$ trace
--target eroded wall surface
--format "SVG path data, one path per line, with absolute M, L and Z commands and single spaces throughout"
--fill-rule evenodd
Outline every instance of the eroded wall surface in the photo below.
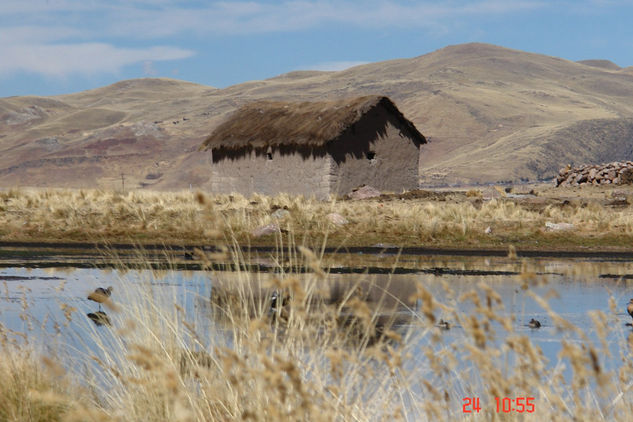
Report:
M 216 193 L 229 193 L 236 192 L 248 196 L 256 192 L 267 195 L 274 195 L 280 192 L 285 192 L 295 195 L 314 196 L 319 199 L 327 199 L 329 194 L 331 159 L 328 155 L 300 154 L 278 149 L 272 149 L 270 158 L 267 152 L 261 152 L 251 151 L 245 155 L 222 159 L 212 164 L 212 173 L 211 190 Z
M 418 144 L 413 141 L 407 128 L 402 125 L 396 117 L 382 108 L 375 108 L 364 116 L 351 130 L 347 132 L 339 139 L 330 144 L 329 151 L 333 158 L 331 170 L 331 188 L 340 194 L 344 194 L 363 184 L 369 185 L 383 191 L 400 192 L 404 189 L 409 190 L 418 188 L 418 167 L 420 150 Z

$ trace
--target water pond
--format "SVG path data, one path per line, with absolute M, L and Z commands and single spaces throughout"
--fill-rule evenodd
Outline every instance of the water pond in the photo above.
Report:
M 494 316 L 491 328 L 495 333 L 490 348 L 500 346 L 508 335 L 526 337 L 541 350 L 550 368 L 571 379 L 571 369 L 562 350 L 564 342 L 595 347 L 603 371 L 617 371 L 629 354 L 629 338 L 632 332 L 626 306 L 633 293 L 633 262 L 627 259 L 559 258 L 527 258 L 446 256 L 382 257 L 352 257 L 345 265 L 333 261 L 328 264 L 329 274 L 324 281 L 337 286 L 362 282 L 384 291 L 402 305 L 396 311 L 411 316 L 403 322 L 403 330 L 420 331 L 420 335 L 409 334 L 405 338 L 412 350 L 410 365 L 422 365 L 425 360 L 421 351 L 432 342 L 438 352 L 464 343 L 471 333 L 462 323 L 469 321 L 469 315 L 488 309 Z M 62 267 L 26 268 L 16 265 L 0 268 L 0 323 L 6 336 L 39 344 L 48 349 L 63 348 L 78 355 L 98 355 L 109 348 L 107 331 L 125 329 L 125 310 L 139 302 L 138 290 L 166 304 L 164 309 L 177 315 L 173 320 L 192 321 L 206 344 L 212 345 L 216 338 L 230 335 L 230 328 L 214 319 L 210 313 L 209 299 L 217 289 L 229 289 L 239 275 L 232 272 L 125 270 Z M 118 307 L 114 311 L 86 298 L 98 286 L 113 286 L 112 297 Z M 435 325 L 440 319 L 450 323 L 448 331 L 429 324 L 424 300 L 420 299 L 418 285 L 432 296 Z M 254 277 L 262 295 L 270 295 L 270 280 L 284 278 L 280 274 L 262 273 Z M 108 315 L 108 324 L 96 324 L 87 315 L 102 312 Z M 355 271 L 363 265 L 387 269 L 374 275 Z M 452 368 L 456 375 L 471 370 L 465 359 Z M 533 319 L 540 321 L 540 328 L 532 328 L 529 323 Z M 576 328 L 561 329 L 562 320 Z M 608 328 L 604 333 L 597 321 L 601 321 Z M 464 387 L 463 396 L 473 392 Z
M 551 310 L 591 336 L 594 324 L 591 311 L 603 311 L 619 329 L 611 330 L 610 342 L 615 348 L 621 339 L 631 333 L 629 322 L 633 321 L 626 311 L 626 306 L 633 293 L 633 262 L 626 260 L 582 259 L 520 259 L 468 257 L 411 257 L 401 256 L 395 266 L 391 260 L 382 274 L 335 274 L 344 266 L 331 264 L 328 280 L 345 285 L 361 282 L 379 285 L 411 308 L 416 318 L 421 304 L 408 301 L 418 282 L 432 294 L 436 302 L 455 309 L 451 311 L 436 310 L 436 316 L 449 322 L 456 319 L 455 311 L 467 315 L 475 309 L 474 303 L 461 296 L 473 290 L 484 296 L 483 286 L 489 286 L 499 297 L 502 305 L 494 305 L 495 312 L 510 321 L 515 331 L 529 336 L 540 345 L 550 360 L 556 361 L 557 345 L 564 334 L 554 325 L 551 315 L 534 296 L 545 298 Z M 67 320 L 64 311 L 71 307 L 84 316 L 101 308 L 86 298 L 98 286 L 112 286 L 117 303 L 125 307 L 134 297 L 125 297 L 126 286 L 139 285 L 157 295 L 176 302 L 196 321 L 206 321 L 198 314 L 209 308 L 204 306 L 211 294 L 213 286 L 231 286 L 231 272 L 125 270 L 54 267 L 42 269 L 15 266 L 0 268 L 0 321 L 4 327 L 17 332 L 33 331 L 39 334 L 54 334 L 63 338 L 63 326 L 75 334 L 81 330 L 76 319 Z M 462 327 L 453 322 L 444 335 L 448 340 L 462 335 Z M 280 274 L 262 274 L 253 278 L 262 284 Z M 533 318 L 542 323 L 539 329 L 529 328 L 528 323 Z M 365 257 L 373 266 L 381 257 Z M 616 309 L 609 308 L 612 301 Z M 402 268 L 408 271 L 397 274 Z M 213 325 L 208 319 L 204 324 Z

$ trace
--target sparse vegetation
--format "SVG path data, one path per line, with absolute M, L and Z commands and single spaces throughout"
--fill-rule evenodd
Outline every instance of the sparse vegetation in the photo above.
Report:
M 420 175 L 428 184 L 481 183 L 555 177 L 560 167 L 568 163 L 593 163 L 632 159 L 627 147 L 632 131 L 633 92 L 630 69 L 614 70 L 582 65 L 557 58 L 477 43 L 447 47 L 419 57 L 374 63 L 346 70 L 344 75 L 334 72 L 299 72 L 218 89 L 177 80 L 148 78 L 122 81 L 110 86 L 64 96 L 3 98 L 0 107 L 0 138 L 5 149 L 0 159 L 0 181 L 4 187 L 18 184 L 22 186 L 119 187 L 121 171 L 126 175 L 125 187 L 153 187 L 159 189 L 208 185 L 210 173 L 207 153 L 189 154 L 239 105 L 262 100 L 295 101 L 318 101 L 363 95 L 388 94 L 423 134 L 433 140 Z M 150 176 L 158 172 L 164 174 L 157 180 Z

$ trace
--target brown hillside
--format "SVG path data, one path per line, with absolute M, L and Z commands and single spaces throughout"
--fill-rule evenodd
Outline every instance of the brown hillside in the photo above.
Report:
M 590 66 L 592 66 L 609 70 L 617 70 L 621 69 L 618 65 L 608 60 L 602 60 L 591 59 L 587 60 L 584 60 L 578 61 L 578 63 Z
M 570 162 L 577 164 L 633 159 L 631 124 L 633 117 L 633 75 L 628 68 L 618 70 L 604 61 L 576 62 L 484 44 L 466 44 L 448 47 L 422 56 L 363 65 L 339 72 L 293 72 L 262 81 L 253 81 L 220 89 L 167 79 L 132 80 L 85 92 L 48 98 L 34 97 L 0 98 L 0 186 L 24 185 L 78 187 L 82 186 L 119 187 L 123 173 L 126 188 L 149 187 L 157 189 L 204 188 L 209 184 L 208 153 L 198 151 L 198 147 L 231 112 L 252 101 L 326 101 L 370 95 L 388 96 L 429 141 L 424 147 L 421 182 L 427 185 L 492 182 L 553 177 L 559 168 Z

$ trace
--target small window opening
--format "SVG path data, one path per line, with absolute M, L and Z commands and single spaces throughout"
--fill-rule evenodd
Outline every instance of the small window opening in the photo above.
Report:
M 375 160 L 376 156 L 376 153 L 373 151 L 368 151 L 366 154 L 366 158 L 369 160 Z
M 266 156 L 268 161 L 272 161 L 273 159 L 272 147 L 268 147 L 266 154 Z

